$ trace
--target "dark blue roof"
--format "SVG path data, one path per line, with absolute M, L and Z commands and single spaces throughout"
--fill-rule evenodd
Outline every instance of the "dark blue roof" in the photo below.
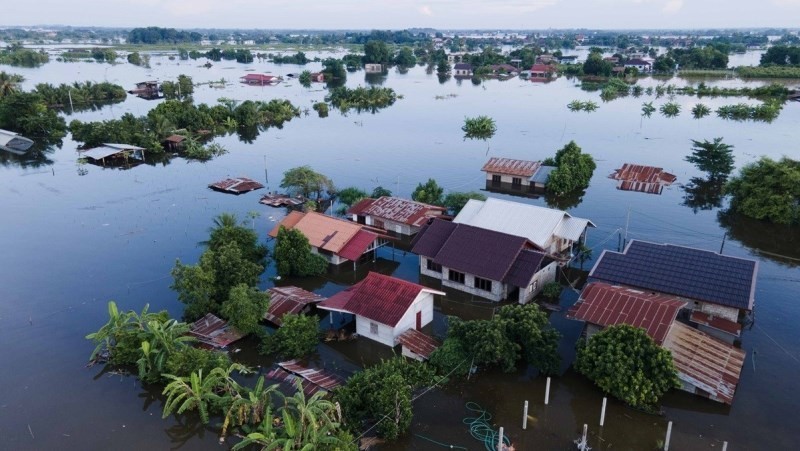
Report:
M 668 244 L 656 244 L 633 239 L 623 253 L 605 251 L 595 265 L 589 275 L 592 279 L 675 295 L 697 300 L 748 310 L 752 309 L 757 269 L 757 261 L 722 255 L 709 251 Z

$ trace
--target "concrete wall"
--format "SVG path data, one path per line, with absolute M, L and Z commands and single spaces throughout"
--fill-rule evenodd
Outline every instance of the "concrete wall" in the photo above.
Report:
M 395 346 L 394 339 L 393 328 L 369 319 L 362 316 L 356 315 L 356 331 L 360 337 L 368 338 L 391 347 Z M 375 323 L 378 327 L 377 334 L 373 334 L 371 331 L 371 324 Z
M 515 176 L 504 174 L 486 172 L 486 178 L 487 182 L 491 184 L 493 179 L 493 175 L 501 175 L 501 183 L 510 185 L 513 184 L 513 178 L 521 178 L 521 185 L 525 190 L 529 186 L 530 182 L 528 177 L 520 176 Z
M 348 260 L 335 254 L 324 252 L 319 252 L 318 248 L 312 246 L 311 251 L 324 257 L 330 264 L 338 265 L 350 260 Z
M 553 261 L 534 275 L 529 285 L 524 288 L 520 288 L 519 295 L 519 304 L 525 304 L 531 301 L 535 296 L 541 292 L 544 285 L 556 280 L 556 274 L 558 266 L 557 262 Z
M 497 281 L 492 281 L 492 291 L 488 292 L 474 287 L 474 280 L 475 276 L 470 274 L 465 274 L 465 283 L 461 284 L 448 279 L 448 274 L 449 268 L 443 266 L 441 274 L 427 269 L 427 258 L 420 256 L 420 272 L 424 275 L 441 280 L 443 285 L 460 291 L 469 293 L 473 295 L 495 301 L 499 301 L 506 298 L 508 293 L 508 289 L 507 285 Z
M 734 335 L 717 329 L 706 326 L 702 324 L 697 324 L 697 329 L 719 340 L 727 343 L 733 345 L 738 338 Z
M 368 338 L 391 347 L 398 345 L 398 337 L 407 330 L 416 328 L 416 318 L 417 312 L 422 312 L 421 328 L 428 324 L 433 320 L 433 294 L 422 291 L 417 297 L 395 327 L 392 327 L 369 319 L 356 314 L 356 332 L 362 337 Z M 371 330 L 371 324 L 376 324 L 378 328 L 377 334 L 373 334 Z
M 707 314 L 726 319 L 734 322 L 738 322 L 739 314 L 739 309 L 731 307 L 724 306 L 717 304 L 706 303 L 700 302 L 698 306 L 695 307 L 695 309 Z

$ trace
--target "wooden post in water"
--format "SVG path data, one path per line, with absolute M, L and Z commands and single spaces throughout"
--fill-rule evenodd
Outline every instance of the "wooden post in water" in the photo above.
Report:
M 607 397 L 604 397 L 603 399 L 601 411 L 600 422 L 600 426 L 603 427 L 604 425 L 605 414 L 607 403 Z
M 526 430 L 527 426 L 528 410 L 529 404 L 527 400 L 524 403 L 523 423 L 523 427 L 522 425 L 523 430 Z
M 588 451 L 588 444 L 587 439 L 588 425 L 584 423 L 583 427 L 583 431 L 582 436 L 579 443 L 578 444 L 578 449 L 581 451 Z
M 671 434 L 672 425 L 672 421 L 669 421 L 668 424 L 664 446 L 664 451 L 668 451 L 669 450 L 669 446 Z
M 549 401 L 550 387 L 551 382 L 551 378 L 549 377 L 548 376 L 546 384 L 545 401 L 545 405 L 548 405 Z
M 504 428 L 501 426 L 499 429 L 499 435 L 497 447 L 497 451 L 503 451 L 503 444 Z
M 723 442 L 722 451 L 727 451 L 727 448 L 728 442 L 726 441 Z

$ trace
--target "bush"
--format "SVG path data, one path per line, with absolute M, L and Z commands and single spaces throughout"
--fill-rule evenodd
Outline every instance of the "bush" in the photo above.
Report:
M 547 299 L 551 301 L 557 301 L 560 297 L 562 290 L 562 286 L 557 282 L 551 282 L 544 285 L 542 291 L 542 295 Z
M 753 218 L 780 224 L 800 224 L 800 161 L 785 157 L 778 161 L 763 156 L 761 160 L 744 166 L 737 177 L 733 178 L 726 186 L 725 191 L 731 195 L 730 210 Z
M 261 344 L 260 351 L 265 354 L 276 355 L 281 358 L 292 359 L 301 358 L 314 352 L 319 341 L 319 319 L 315 316 L 287 314 L 282 317 L 282 325 L 271 335 L 264 336 Z
M 442 345 L 431 354 L 429 359 L 430 365 L 437 369 L 438 373 L 442 375 L 450 374 L 452 370 L 454 376 L 466 376 L 470 370 L 470 358 L 468 352 L 462 344 L 460 340 L 453 338 L 446 338 Z
M 572 140 L 565 147 L 557 151 L 555 157 L 552 161 L 557 168 L 550 174 L 546 187 L 549 191 L 561 195 L 579 190 L 588 187 L 596 165 L 591 155 L 583 154 L 580 147 Z
M 320 255 L 312 252 L 308 239 L 299 230 L 293 229 L 287 229 L 281 226 L 276 237 L 274 256 L 276 263 L 278 274 L 282 276 L 295 276 L 304 277 L 321 275 L 327 270 L 328 262 Z
M 464 124 L 461 129 L 464 133 L 464 139 L 476 139 L 485 140 L 491 138 L 495 133 L 497 129 L 495 122 L 493 119 L 487 116 L 479 116 L 472 118 L 465 118 Z
M 203 374 L 207 374 L 215 368 L 228 368 L 231 363 L 230 359 L 225 353 L 186 346 L 172 353 L 167 359 L 164 373 L 180 376 L 186 376 L 194 372 L 203 371 Z

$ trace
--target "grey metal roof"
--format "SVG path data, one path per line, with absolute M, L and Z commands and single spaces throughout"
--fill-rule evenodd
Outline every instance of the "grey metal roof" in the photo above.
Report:
M 557 168 L 553 166 L 540 166 L 536 172 L 528 179 L 532 182 L 542 184 L 546 184 L 549 178 L 552 171 Z
M 623 253 L 604 251 L 589 274 L 589 278 L 680 296 L 691 299 L 723 305 L 740 309 L 751 310 L 754 302 L 755 283 L 758 265 L 756 261 L 747 259 L 723 255 L 710 251 L 668 244 L 657 244 L 633 239 Z
M 576 241 L 586 227 L 594 227 L 593 223 L 586 219 L 576 218 L 563 211 L 546 208 L 524 203 L 508 201 L 494 198 L 490 198 L 485 201 L 471 199 L 452 222 L 466 224 L 526 238 L 532 242 L 541 249 L 546 249 L 553 236 L 570 239 Z
M 131 151 L 144 150 L 143 148 L 136 146 L 124 144 L 110 143 L 104 143 L 104 145 L 85 150 L 80 152 L 81 156 L 85 156 L 97 160 L 126 151 Z
M 1 129 L 0 130 L 0 147 L 15 151 L 25 151 L 33 145 L 33 141 L 20 135 L 17 133 Z

